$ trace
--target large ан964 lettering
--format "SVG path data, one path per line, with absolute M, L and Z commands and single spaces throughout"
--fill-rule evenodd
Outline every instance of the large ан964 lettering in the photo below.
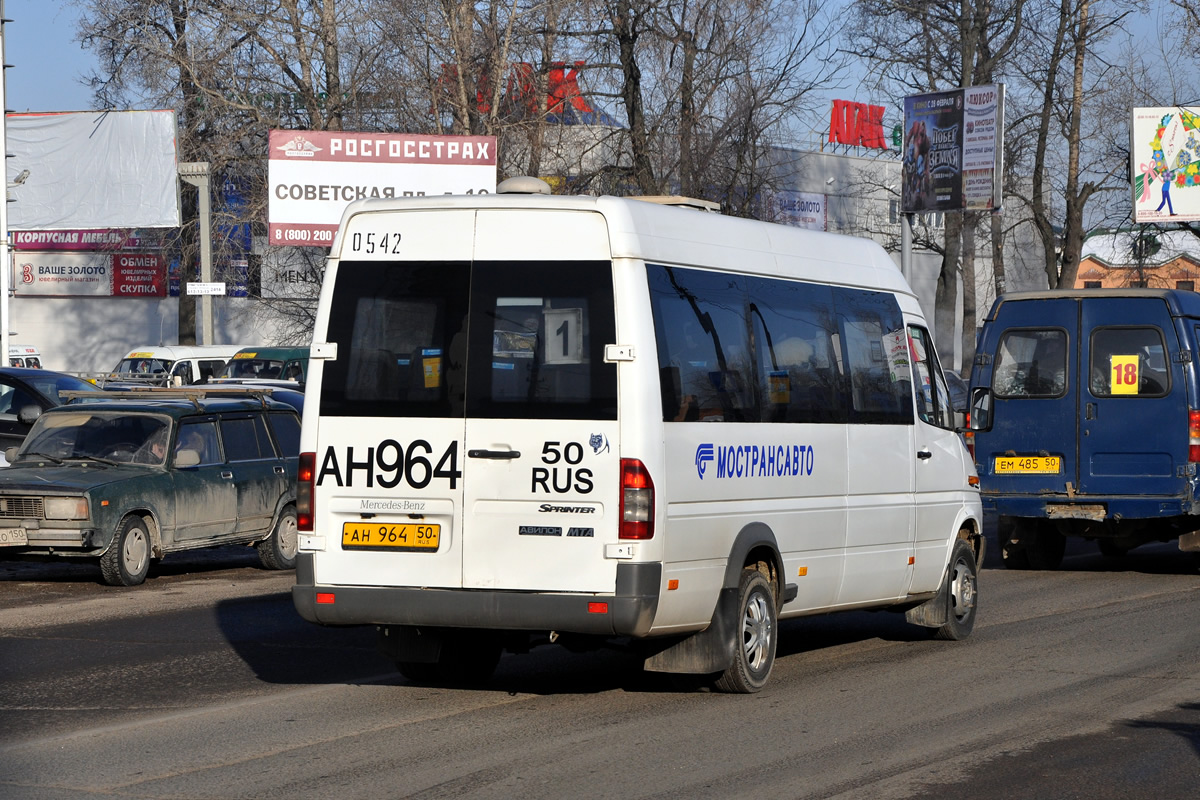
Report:
M 350 487 L 356 485 L 370 487 L 392 488 L 404 483 L 415 489 L 425 488 L 433 481 L 446 480 L 450 489 L 455 489 L 462 474 L 457 465 L 458 442 L 452 442 L 434 462 L 434 450 L 428 441 L 421 439 L 414 440 L 406 446 L 392 438 L 362 449 L 350 446 L 340 449 L 330 446 L 326 449 L 314 484 L 323 485 L 327 480 L 339 486 Z

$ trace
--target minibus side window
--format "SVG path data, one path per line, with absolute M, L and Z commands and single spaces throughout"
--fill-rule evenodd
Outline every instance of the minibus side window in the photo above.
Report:
M 761 421 L 805 423 L 843 423 L 847 421 L 846 384 L 838 353 L 838 332 L 833 305 L 833 291 L 831 287 L 811 283 L 758 278 L 750 278 L 748 282 L 750 298 L 749 308 L 757 361 L 756 389 L 762 411 Z
M 913 424 L 913 408 L 911 396 L 911 371 L 908 363 L 908 349 L 905 345 L 904 326 L 898 304 L 893 296 L 886 293 L 837 287 L 833 290 L 843 356 L 850 385 L 850 422 L 866 424 Z
M 1004 332 L 998 347 L 992 381 L 992 389 L 998 397 L 1024 398 L 1029 397 L 1056 397 L 1065 394 L 1067 383 L 1067 334 L 1063 329 L 1015 329 Z
M 953 410 L 950 402 L 948 389 L 929 335 L 922 327 L 910 326 L 908 330 L 909 336 L 908 344 L 910 348 L 918 417 L 924 422 L 951 430 L 954 426 Z
M 664 421 L 740 422 L 758 420 L 754 391 L 754 370 L 746 316 L 747 298 L 744 280 L 741 276 L 697 270 L 649 265 L 648 272 L 662 385 Z
M 1103 328 L 1097 327 L 1092 331 L 1090 348 L 1089 389 L 1095 397 L 1110 397 L 1163 396 L 1169 391 L 1170 383 L 1162 331 L 1155 327 L 1135 327 Z

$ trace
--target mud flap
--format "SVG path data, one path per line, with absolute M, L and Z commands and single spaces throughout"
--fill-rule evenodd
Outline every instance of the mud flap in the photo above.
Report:
M 735 640 L 735 621 L 737 614 L 737 587 L 722 589 L 710 625 L 703 630 L 680 639 L 662 643 L 651 641 L 648 646 L 654 649 L 645 658 L 644 667 L 645 671 L 685 674 L 709 674 L 722 672 L 733 663 Z
M 924 627 L 939 628 L 948 621 L 949 605 L 948 581 L 944 579 L 942 585 L 935 596 L 924 603 L 905 611 L 906 622 Z
M 950 574 L 952 563 L 947 565 L 943 580 L 935 596 L 926 602 L 905 611 L 906 622 L 925 627 L 939 628 L 948 621 L 951 607 L 950 592 Z M 976 558 L 976 569 L 978 569 L 986 548 L 986 542 L 982 536 L 972 535 L 966 538 Z

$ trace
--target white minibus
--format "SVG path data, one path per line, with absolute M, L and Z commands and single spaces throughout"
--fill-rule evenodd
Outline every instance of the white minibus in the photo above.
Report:
M 976 571 L 982 548 L 977 476 L 961 442 L 942 372 L 917 300 L 884 250 L 873 242 L 630 198 L 562 197 L 503 191 L 497 194 L 353 202 L 345 212 L 327 264 L 311 349 L 299 468 L 299 547 L 294 602 L 303 618 L 324 625 L 376 625 L 381 649 L 409 680 L 454 683 L 486 680 L 505 649 L 519 653 L 547 640 L 575 648 L 618 643 L 639 648 L 648 670 L 699 675 L 722 691 L 757 692 L 772 673 L 781 619 L 850 609 L 893 608 L 945 640 L 968 636 L 976 616 Z
M 13 367 L 39 369 L 43 368 L 41 360 L 41 355 L 37 348 L 32 346 L 15 344 L 9 345 L 9 365 Z
M 104 384 L 110 387 L 117 383 L 140 385 L 188 385 L 207 382 L 221 373 L 229 359 L 242 349 L 242 345 L 209 345 L 191 346 L 170 345 L 166 346 L 147 346 L 136 348 L 128 353 L 114 366 Z

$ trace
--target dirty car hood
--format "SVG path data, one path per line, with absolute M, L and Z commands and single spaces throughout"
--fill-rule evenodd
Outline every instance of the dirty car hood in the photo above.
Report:
M 162 470 L 145 466 L 118 465 L 114 466 L 94 462 L 57 465 L 47 462 L 19 463 L 0 470 L 0 492 L 36 492 L 65 493 L 78 492 L 130 479 L 145 479 Z

